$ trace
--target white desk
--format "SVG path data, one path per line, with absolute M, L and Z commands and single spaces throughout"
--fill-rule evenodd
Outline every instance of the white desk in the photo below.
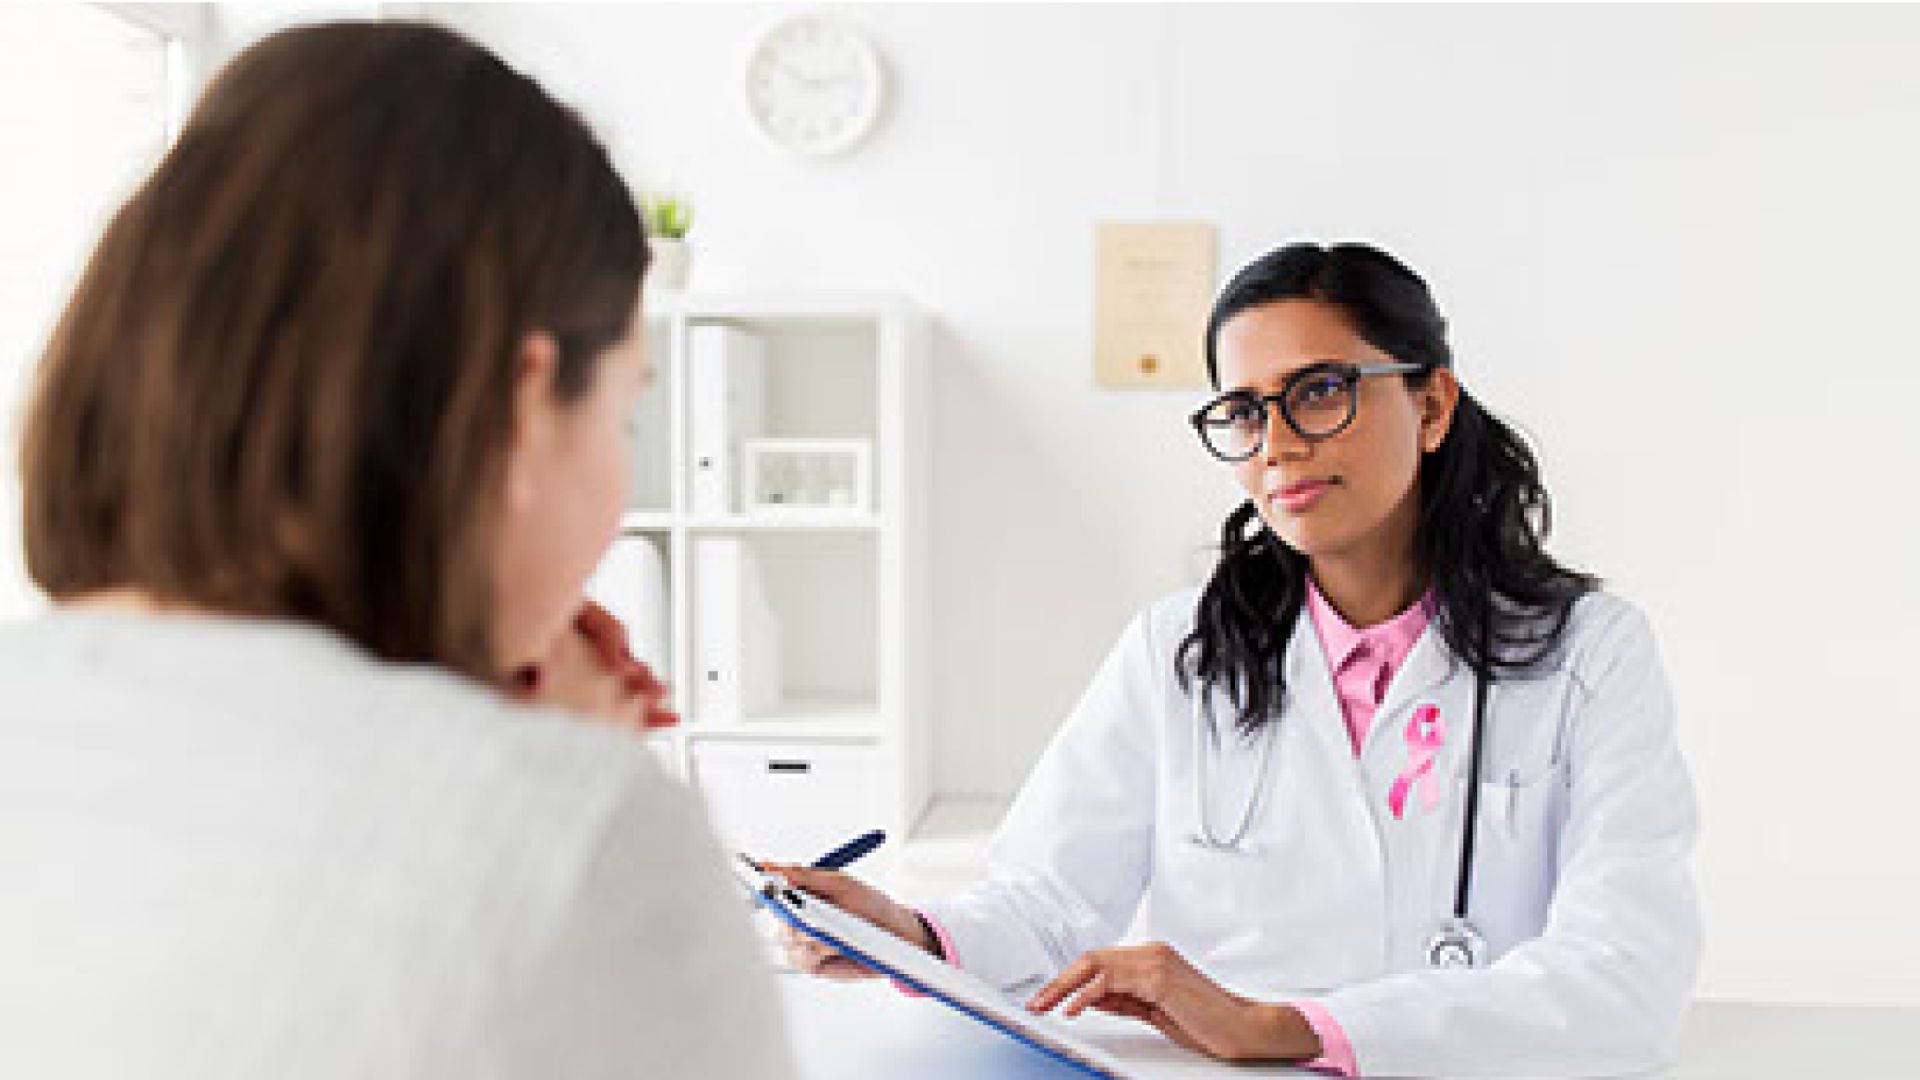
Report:
M 802 1078 L 810 1080 L 1072 1080 L 1085 1076 L 932 1001 L 907 998 L 880 981 L 841 984 L 784 973 L 779 976 Z M 1701 1003 L 1690 1017 L 1679 1066 L 1664 1076 L 1668 1080 L 1920 1080 L 1920 1010 Z M 1223 1066 L 1187 1053 L 1141 1025 L 1110 1017 L 1091 1017 L 1084 1031 L 1089 1040 L 1133 1065 L 1149 1080 L 1195 1080 L 1223 1077 L 1319 1076 L 1310 1072 L 1279 1067 Z

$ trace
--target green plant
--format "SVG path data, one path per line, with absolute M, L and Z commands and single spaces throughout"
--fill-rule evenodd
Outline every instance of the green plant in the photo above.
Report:
M 693 210 L 691 202 L 682 194 L 643 193 L 640 197 L 640 207 L 646 230 L 650 236 L 666 239 L 679 240 L 684 239 L 692 224 Z

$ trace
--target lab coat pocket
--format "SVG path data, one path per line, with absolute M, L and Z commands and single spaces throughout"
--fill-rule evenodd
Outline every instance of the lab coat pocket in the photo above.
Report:
M 1498 952 L 1541 931 L 1557 878 L 1559 836 L 1567 808 L 1566 771 L 1557 764 L 1532 773 L 1507 766 L 1480 784 L 1478 816 L 1480 839 L 1476 854 L 1474 904 L 1486 918 L 1482 928 Z
M 1513 842 L 1535 835 L 1552 823 L 1553 811 L 1565 801 L 1555 797 L 1565 790 L 1565 773 L 1557 761 L 1527 769 L 1512 765 L 1497 777 L 1480 782 L 1480 826 Z
M 1555 793 L 1564 794 L 1565 777 L 1564 726 L 1572 683 L 1559 676 L 1522 680 L 1494 687 L 1493 716 L 1498 722 L 1490 722 L 1479 794 L 1481 825 L 1491 834 L 1517 840 L 1538 835 L 1564 803 Z

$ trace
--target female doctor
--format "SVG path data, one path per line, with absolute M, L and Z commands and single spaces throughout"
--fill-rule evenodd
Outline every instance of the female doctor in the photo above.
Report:
M 966 893 L 915 912 L 845 874 L 778 866 L 794 882 L 996 984 L 1031 990 L 1030 1009 L 1102 1010 L 1146 1021 L 1186 1046 L 1223 1059 L 1303 1062 L 1349 1075 L 1586 1076 L 1642 1071 L 1670 1059 L 1693 980 L 1700 935 L 1687 864 L 1697 825 L 1691 786 L 1677 750 L 1669 692 L 1645 617 L 1544 552 L 1549 506 L 1533 453 L 1457 381 L 1441 315 L 1421 278 L 1387 254 L 1364 245 L 1280 248 L 1245 267 L 1221 293 L 1205 331 L 1208 372 L 1219 394 L 1191 418 L 1201 442 L 1247 492 L 1222 529 L 1222 557 L 1206 586 L 1158 601 L 1133 620 L 1027 781 L 990 847 L 988 878 Z M 820 975 L 854 974 L 856 964 L 789 938 L 790 960 Z M 1116 945 L 1137 915 L 1145 944 Z

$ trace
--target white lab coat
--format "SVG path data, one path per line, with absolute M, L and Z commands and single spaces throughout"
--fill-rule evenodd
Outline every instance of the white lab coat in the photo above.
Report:
M 1138 913 L 1139 940 L 1164 940 L 1227 988 L 1267 1000 L 1316 1000 L 1342 1025 L 1365 1076 L 1562 1077 L 1627 1074 L 1657 1067 L 1671 1058 L 1695 973 L 1701 933 L 1687 865 L 1697 828 L 1693 791 L 1676 746 L 1672 703 L 1648 624 L 1633 606 L 1601 593 L 1577 602 L 1561 650 L 1536 672 L 1491 688 L 1470 915 L 1495 961 L 1479 970 L 1429 970 L 1423 947 L 1452 907 L 1460 849 L 1475 680 L 1430 626 L 1395 675 L 1356 761 L 1317 634 L 1304 610 L 1291 633 L 1285 662 L 1288 695 L 1263 796 L 1246 837 L 1251 854 L 1211 851 L 1190 842 L 1196 831 L 1193 701 L 1174 677 L 1174 653 L 1191 627 L 1197 595 L 1192 589 L 1152 605 L 1131 623 L 1027 781 L 990 846 L 988 879 L 970 891 L 925 908 L 949 932 L 959 965 L 1005 987 L 1049 977 L 1085 951 L 1117 943 Z M 1208 819 L 1216 838 L 1231 835 L 1258 775 L 1259 741 L 1237 735 L 1225 695 L 1215 694 L 1214 725 L 1225 735 L 1207 751 Z M 1416 793 L 1396 820 L 1387 793 L 1409 762 L 1407 723 L 1421 704 L 1437 705 L 1449 732 L 1435 764 L 1442 797 L 1429 811 Z

